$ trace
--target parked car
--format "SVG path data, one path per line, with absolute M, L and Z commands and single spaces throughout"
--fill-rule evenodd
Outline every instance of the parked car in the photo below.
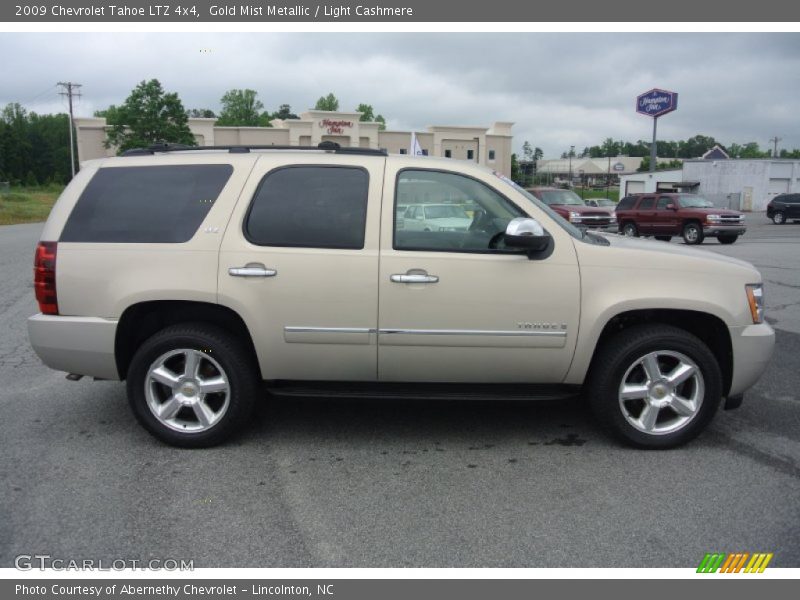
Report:
M 528 192 L 546 204 L 561 217 L 581 229 L 590 229 L 616 233 L 618 229 L 616 216 L 613 210 L 587 206 L 574 191 L 548 187 L 527 188 Z
M 596 207 L 610 208 L 613 210 L 616 206 L 616 202 L 607 198 L 587 198 L 584 202 L 587 206 Z
M 134 417 L 154 436 L 175 446 L 204 447 L 219 443 L 249 424 L 252 409 L 265 390 L 280 396 L 448 398 L 567 398 L 583 392 L 601 423 L 625 443 L 644 448 L 670 448 L 694 438 L 708 425 L 719 405 L 734 409 L 765 369 L 774 345 L 774 332 L 764 320 L 761 275 L 750 264 L 729 257 L 579 229 L 505 177 L 471 162 L 402 155 L 325 143 L 318 149 L 189 149 L 162 145 L 84 163 L 51 211 L 35 253 L 34 286 L 40 312 L 27 321 L 32 346 L 44 363 L 78 381 L 82 376 L 125 381 Z M 395 218 L 397 199 L 414 197 L 466 199 L 478 206 L 466 230 L 460 213 L 429 231 L 400 229 Z
M 408 206 L 404 215 L 404 223 L 403 228 L 410 231 L 467 231 L 473 220 L 461 205 L 447 204 L 415 204 Z
M 772 220 L 775 224 L 784 224 L 789 220 L 796 221 L 800 220 L 800 194 L 796 193 L 790 194 L 781 194 L 776 196 L 768 203 L 766 213 L 768 218 Z
M 721 244 L 733 244 L 746 230 L 744 213 L 733 210 L 716 208 L 711 202 L 699 195 L 676 193 L 659 193 L 626 196 L 619 203 L 616 210 L 621 232 L 627 236 L 653 235 L 657 240 L 668 241 L 674 236 L 682 236 L 685 243 L 690 245 L 701 244 L 706 237 L 716 237 Z

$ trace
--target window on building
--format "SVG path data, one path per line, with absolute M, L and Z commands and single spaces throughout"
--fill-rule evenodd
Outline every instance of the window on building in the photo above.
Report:
M 369 176 L 362 168 L 346 167 L 298 166 L 278 169 L 266 175 L 259 186 L 251 205 L 244 227 L 246 238 L 256 245 L 271 246 L 321 248 L 362 249 L 364 246 Z
M 403 148 L 402 147 L 399 151 L 399 154 L 403 155 L 407 154 L 407 149 Z
M 422 149 L 422 155 L 427 156 L 428 156 L 428 150 L 426 149 Z
M 492 149 L 488 151 L 488 159 L 492 161 L 495 160 L 495 150 Z
M 446 149 L 444 152 L 444 156 L 447 158 L 451 158 L 452 156 L 451 150 L 450 149 Z
M 474 160 L 474 151 L 470 149 L 471 150 L 467 150 L 467 159 L 470 160 Z
M 183 165 L 100 168 L 84 190 L 66 223 L 60 239 L 65 242 L 128 243 L 184 243 L 192 238 L 213 205 L 232 173 L 232 166 L 225 164 L 208 164 L 204 165 Z

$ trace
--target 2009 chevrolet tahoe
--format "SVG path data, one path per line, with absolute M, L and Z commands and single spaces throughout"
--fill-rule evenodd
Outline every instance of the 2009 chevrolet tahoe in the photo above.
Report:
M 688 442 L 708 424 L 721 402 L 733 409 L 765 369 L 773 348 L 774 332 L 764 320 L 761 275 L 745 262 L 684 247 L 579 230 L 503 176 L 467 161 L 407 156 L 327 144 L 317 148 L 247 148 L 185 149 L 161 146 L 87 163 L 57 202 L 44 229 L 35 257 L 35 287 L 40 313 L 29 319 L 30 342 L 46 365 L 71 375 L 126 381 L 132 411 L 143 426 L 162 441 L 179 446 L 202 447 L 219 443 L 244 426 L 265 382 L 271 394 L 454 397 L 561 397 L 583 392 L 601 423 L 621 440 L 637 447 L 666 448 Z M 408 227 L 396 207 L 428 204 L 456 206 L 471 219 L 466 226 Z

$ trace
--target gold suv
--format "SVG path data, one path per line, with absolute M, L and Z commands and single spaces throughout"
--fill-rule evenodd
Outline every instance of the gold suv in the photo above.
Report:
M 772 351 L 775 333 L 764 320 L 761 276 L 750 264 L 712 253 L 610 234 L 581 231 L 505 177 L 468 161 L 389 155 L 381 151 L 324 144 L 314 148 L 249 147 L 193 148 L 158 146 L 87 163 L 58 200 L 43 231 L 35 261 L 35 290 L 41 313 L 29 318 L 30 341 L 43 362 L 75 379 L 85 376 L 125 381 L 135 418 L 152 434 L 170 444 L 197 448 L 217 444 L 242 428 L 263 389 L 281 395 L 554 398 L 584 393 L 601 423 L 622 440 L 637 447 L 668 448 L 692 439 L 708 424 L 721 402 L 734 408 L 764 370 Z M 415 229 L 397 206 L 452 206 L 465 221 Z

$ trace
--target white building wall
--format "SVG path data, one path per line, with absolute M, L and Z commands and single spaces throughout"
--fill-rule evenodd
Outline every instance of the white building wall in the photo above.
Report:
M 680 182 L 684 180 L 683 171 L 679 169 L 677 170 L 671 170 L 657 171 L 654 173 L 644 172 L 620 176 L 620 195 L 621 197 L 629 193 L 654 193 L 659 188 L 659 184 L 666 185 Z

